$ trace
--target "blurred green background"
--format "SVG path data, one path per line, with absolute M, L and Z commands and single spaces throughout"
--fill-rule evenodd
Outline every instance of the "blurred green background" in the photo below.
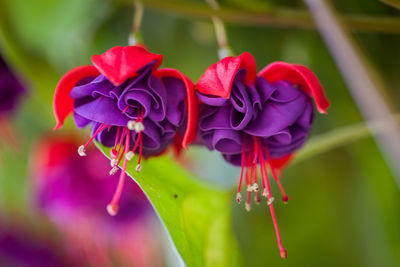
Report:
M 240 170 L 225 163 L 218 154 L 194 147 L 186 156 L 193 161 L 196 174 L 219 188 L 232 191 L 231 204 L 233 211 L 231 226 L 238 241 L 242 266 L 400 266 L 400 194 L 394 178 L 372 138 L 367 137 L 308 158 L 292 165 L 284 173 L 282 180 L 290 199 L 289 205 L 284 205 L 278 200 L 275 207 L 284 244 L 288 252 L 288 259 L 281 260 L 278 253 L 273 225 L 266 205 L 257 206 L 249 213 L 236 204 L 234 192 Z M 4 160 L 0 165 L 0 217 L 7 219 L 24 220 L 41 227 L 41 223 L 30 210 L 31 186 L 29 179 L 29 153 L 36 139 L 51 130 L 55 122 L 52 113 L 52 99 L 55 86 L 63 73 L 76 66 L 90 63 L 90 55 L 102 53 L 114 45 L 126 45 L 132 22 L 133 6 L 130 0 L 0 0 L 1 52 L 23 78 L 30 90 L 13 122 L 21 134 L 21 151 L 15 152 L 3 149 Z M 248 51 L 254 55 L 259 69 L 273 61 L 280 60 L 307 65 L 316 73 L 324 87 L 332 105 L 327 115 L 317 115 L 312 135 L 314 137 L 362 121 L 361 117 L 335 64 L 301 1 L 220 0 L 222 12 L 228 20 L 226 24 L 230 44 L 237 53 Z M 218 60 L 214 30 L 207 14 L 210 10 L 203 1 L 144 0 L 145 12 L 141 30 L 145 44 L 151 52 L 164 54 L 163 66 L 177 68 L 196 81 L 207 67 Z M 400 11 L 377 0 L 352 1 L 331 1 L 344 24 L 348 28 L 371 67 L 382 77 L 387 86 L 387 94 L 395 107 L 400 107 Z M 250 15 L 273 18 L 269 22 L 245 19 Z M 67 126 L 74 129 L 70 119 Z M 272 188 L 278 195 L 278 187 Z

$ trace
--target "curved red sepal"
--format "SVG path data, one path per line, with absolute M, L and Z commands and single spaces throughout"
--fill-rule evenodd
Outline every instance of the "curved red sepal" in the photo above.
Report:
M 289 154 L 280 158 L 268 158 L 268 162 L 269 166 L 279 173 L 287 166 L 292 159 L 293 159 L 294 155 L 292 152 L 291 154 Z
M 311 70 L 304 66 L 295 64 L 291 64 L 283 62 L 273 62 L 260 71 L 259 75 L 263 77 L 268 81 L 272 83 L 281 80 L 286 80 L 292 82 L 292 83 L 301 85 L 301 89 L 314 98 L 317 108 L 320 113 L 326 113 L 330 105 L 329 101 L 326 97 L 323 89 L 318 79 Z
M 245 52 L 240 55 L 236 57 L 226 57 L 218 62 L 211 65 L 204 73 L 199 79 L 196 85 L 197 90 L 201 93 L 220 97 L 229 99 L 232 87 L 232 84 L 237 72 L 241 67 L 246 69 L 245 83 L 250 84 L 254 83 L 256 76 L 256 64 L 254 58 L 249 52 Z
M 162 55 L 150 53 L 144 47 L 140 46 L 128 46 L 126 47 L 118 46 L 110 49 L 104 53 L 100 55 L 94 55 L 92 58 L 92 63 L 102 74 L 106 76 L 108 80 L 112 82 L 116 86 L 122 84 L 126 79 L 135 77 L 137 75 L 137 71 L 148 64 L 152 61 L 157 61 L 153 66 L 153 70 L 156 70 L 161 64 L 163 59 Z
M 177 70 L 170 68 L 165 68 L 156 71 L 152 74 L 159 78 L 168 77 L 173 77 L 182 80 L 186 88 L 187 98 L 187 103 L 188 115 L 186 132 L 185 133 L 182 140 L 182 146 L 187 150 L 187 145 L 194 141 L 196 137 L 197 133 L 198 107 L 197 97 L 196 96 L 194 86 L 191 80 L 186 76 Z
M 54 130 L 61 128 L 65 119 L 73 110 L 73 105 L 74 101 L 69 95 L 73 87 L 82 79 L 86 77 L 95 77 L 101 74 L 99 72 L 95 67 L 91 65 L 85 65 L 73 69 L 69 71 L 62 77 L 57 86 L 55 92 L 53 102 L 53 109 L 57 124 L 54 128 Z

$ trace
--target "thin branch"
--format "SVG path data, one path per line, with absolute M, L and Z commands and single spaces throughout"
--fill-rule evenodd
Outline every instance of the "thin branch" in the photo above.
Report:
M 379 0 L 382 2 L 386 4 L 391 6 L 392 7 L 400 10 L 400 0 Z
M 324 0 L 304 0 L 310 11 L 318 27 L 320 33 L 332 55 L 359 109 L 371 130 L 374 126 L 369 124 L 370 121 L 386 121 L 391 130 L 378 134 L 375 138 L 395 178 L 400 188 L 400 130 L 392 113 L 389 102 L 382 96 L 382 86 L 383 82 L 379 80 L 377 75 L 367 68 L 368 66 L 361 53 L 351 38 L 344 30 L 330 5 Z
M 195 19 L 203 19 L 208 20 L 213 16 L 217 16 L 226 23 L 251 26 L 288 28 L 305 29 L 315 29 L 315 25 L 309 13 L 305 10 L 300 10 L 275 8 L 269 12 L 261 12 L 249 11 L 221 6 L 219 10 L 215 10 L 204 4 L 182 1 L 156 0 L 143 0 L 143 4 L 148 8 L 162 12 L 175 14 L 186 18 Z M 340 19 L 349 30 L 360 32 L 378 32 L 396 34 L 400 33 L 400 17 L 386 17 L 359 15 L 341 15 Z M 131 0 L 113 0 L 125 5 L 132 5 Z
M 324 134 L 322 134 L 312 138 L 308 141 L 306 146 L 297 152 L 293 163 L 298 163 L 321 154 L 362 139 L 370 137 L 372 135 L 376 135 L 384 133 L 391 130 L 391 126 L 390 121 L 377 121 L 366 123 L 360 123 L 347 126 L 340 128 Z M 399 125 L 400 123 L 400 113 L 394 117 Z

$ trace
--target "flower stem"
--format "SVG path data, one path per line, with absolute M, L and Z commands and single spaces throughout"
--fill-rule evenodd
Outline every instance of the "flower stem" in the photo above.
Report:
M 175 14 L 190 19 L 209 19 L 214 15 L 218 16 L 223 22 L 232 24 L 253 26 L 304 29 L 315 29 L 316 27 L 310 15 L 306 10 L 298 9 L 272 8 L 268 11 L 252 11 L 235 8 L 220 6 L 219 10 L 215 10 L 205 5 L 197 3 L 185 1 L 151 0 L 143 0 L 143 4 L 147 7 L 162 12 Z M 389 17 L 381 16 L 359 15 L 340 15 L 340 19 L 347 28 L 352 31 L 363 32 L 376 32 L 396 34 L 400 33 L 400 18 L 395 16 Z M 114 0 L 118 3 L 131 5 L 131 0 Z
M 212 15 L 211 18 L 213 22 L 216 34 L 216 36 L 219 48 L 218 53 L 220 59 L 221 59 L 227 56 L 232 56 L 233 54 L 231 50 L 228 45 L 228 41 L 224 23 L 217 15 Z M 216 0 L 206 0 L 206 1 L 214 10 L 218 10 L 220 9 L 219 5 Z
M 129 45 L 134 45 L 138 43 L 142 43 L 143 41 L 140 32 L 141 23 L 143 18 L 144 8 L 143 3 L 139 0 L 134 0 L 134 13 L 133 17 L 132 28 L 128 41 Z
M 368 68 L 367 62 L 351 37 L 346 32 L 338 20 L 334 10 L 326 0 L 303 0 L 308 7 L 318 27 L 320 33 L 332 55 L 353 97 L 368 126 L 373 127 L 370 123 L 372 121 L 385 121 L 389 129 L 376 135 L 375 139 L 392 172 L 400 188 L 400 130 L 394 117 L 390 103 L 383 95 L 383 81 L 379 79 L 378 75 Z
M 380 0 L 381 2 L 386 4 L 392 6 L 392 7 L 400 10 L 400 0 Z
M 391 120 L 384 120 L 382 121 L 375 121 L 367 123 L 359 123 L 348 126 L 343 127 L 321 135 L 311 138 L 305 147 L 299 150 L 294 159 L 293 164 L 299 163 L 310 158 L 356 141 L 369 137 L 372 135 L 380 134 L 391 130 Z M 395 117 L 396 122 L 400 125 L 400 114 L 397 114 Z

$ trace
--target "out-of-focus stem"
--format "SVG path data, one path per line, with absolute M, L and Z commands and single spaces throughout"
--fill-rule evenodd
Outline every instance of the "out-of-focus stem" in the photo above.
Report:
M 219 48 L 218 54 L 220 59 L 231 55 L 230 49 L 229 51 L 227 36 L 224 23 L 223 22 L 218 16 L 214 15 L 212 16 L 211 16 L 214 26 L 216 34 L 216 36 Z M 216 0 L 206 0 L 207 3 L 215 10 L 219 10 L 219 6 Z
M 317 156 L 321 154 L 332 150 L 339 147 L 344 146 L 371 136 L 384 133 L 391 130 L 391 121 L 384 120 L 386 121 L 373 121 L 368 123 L 359 123 L 347 126 L 342 127 L 334 130 L 317 136 L 310 139 L 307 143 L 305 147 L 301 149 L 297 152 L 295 157 L 293 163 L 298 163 L 311 157 Z M 395 117 L 398 124 L 400 124 L 400 114 L 397 114 Z
M 367 123 L 368 127 L 373 129 L 373 125 L 368 122 L 373 121 L 385 121 L 389 130 L 377 134 L 375 138 L 400 187 L 400 130 L 393 115 L 388 103 L 384 98 L 380 92 L 380 85 L 384 84 L 373 77 L 373 73 L 367 69 L 367 64 L 363 60 L 361 53 L 338 21 L 332 8 L 325 0 L 304 0 L 312 15 L 320 33 L 331 53 L 358 107 Z
M 134 13 L 133 17 L 132 28 L 128 41 L 129 45 L 134 45 L 140 42 L 142 42 L 140 32 L 141 23 L 143 18 L 144 8 L 142 2 L 139 0 L 134 0 Z
M 388 5 L 392 6 L 392 7 L 400 10 L 400 0 L 379 0 L 382 2 Z
M 215 15 L 219 17 L 223 22 L 227 23 L 252 26 L 304 29 L 315 29 L 315 24 L 307 11 L 299 9 L 293 9 L 273 8 L 269 11 L 258 12 L 222 6 L 221 5 L 219 10 L 215 10 L 205 5 L 193 2 L 183 1 L 155 0 L 141 0 L 146 7 L 163 12 L 175 14 L 186 18 L 195 19 L 204 19 L 208 20 L 211 16 Z M 376 32 L 397 34 L 400 33 L 400 18 L 395 16 L 390 17 L 363 15 L 341 15 L 340 19 L 349 30 L 360 32 Z M 122 4 L 132 4 L 132 0 L 113 0 Z

